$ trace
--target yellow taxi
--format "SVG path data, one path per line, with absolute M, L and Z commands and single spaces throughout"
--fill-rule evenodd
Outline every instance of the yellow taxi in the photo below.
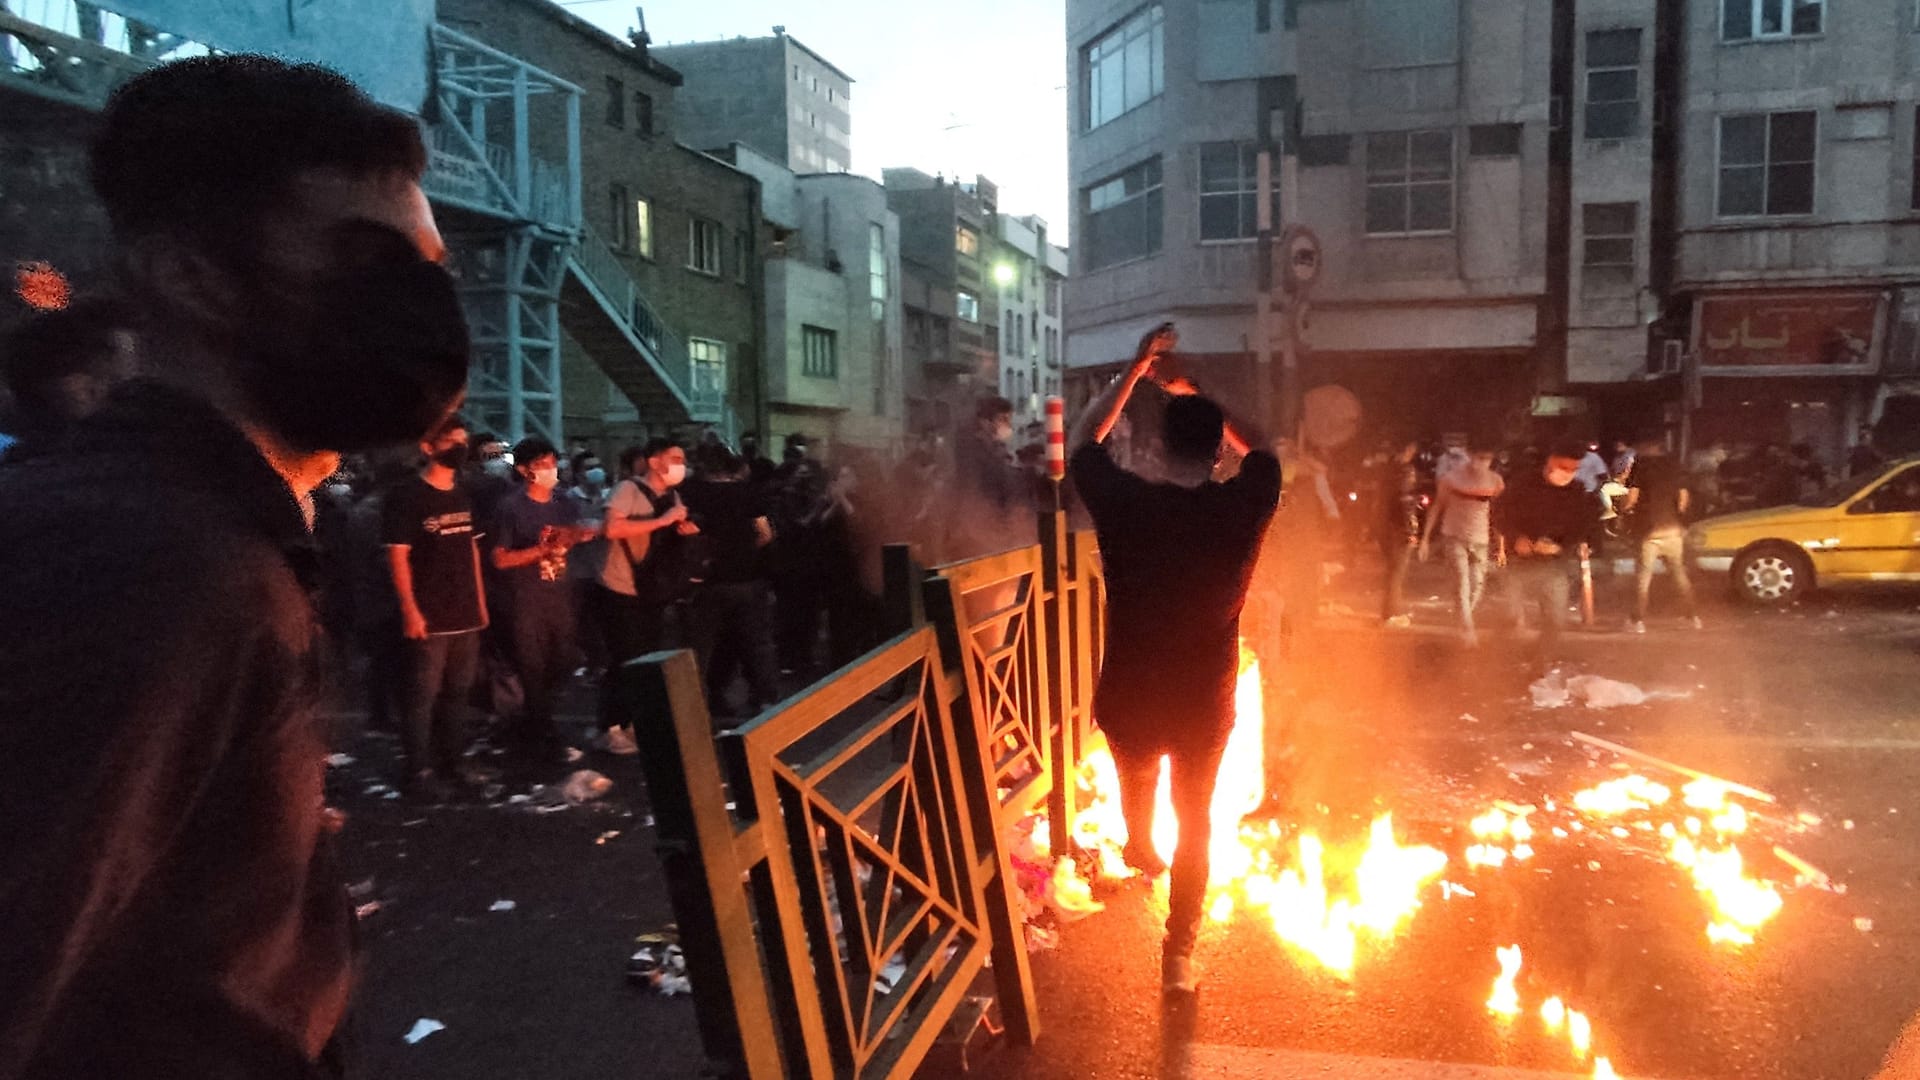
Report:
M 1736 513 L 1702 520 L 1689 529 L 1687 544 L 1692 567 L 1706 574 L 1726 574 L 1735 595 L 1757 605 L 1780 605 L 1799 599 L 1817 587 L 1880 583 L 1920 583 L 1920 459 L 1906 459 L 1886 466 L 1869 476 L 1850 478 L 1792 505 Z

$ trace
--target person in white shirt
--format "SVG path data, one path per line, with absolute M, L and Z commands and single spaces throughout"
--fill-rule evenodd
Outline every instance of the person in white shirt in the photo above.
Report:
M 1424 525 L 1418 551 L 1423 562 L 1430 557 L 1431 539 L 1437 527 L 1443 539 L 1443 548 L 1455 575 L 1456 601 L 1463 639 L 1470 646 L 1478 643 L 1474 613 L 1483 596 L 1491 555 L 1491 510 L 1493 501 L 1505 491 L 1505 482 L 1493 468 L 1494 450 L 1483 446 L 1473 448 L 1466 465 L 1449 472 L 1436 483 L 1436 502 Z

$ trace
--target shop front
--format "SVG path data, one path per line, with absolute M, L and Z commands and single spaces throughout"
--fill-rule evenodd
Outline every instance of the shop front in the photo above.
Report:
M 1782 292 L 1732 292 L 1701 295 L 1694 302 L 1692 348 L 1689 366 L 1694 388 L 1689 441 L 1694 448 L 1722 444 L 1728 447 L 1806 444 L 1829 470 L 1843 465 L 1857 429 L 1871 419 L 1882 357 L 1886 347 L 1889 294 L 1880 290 L 1826 290 Z

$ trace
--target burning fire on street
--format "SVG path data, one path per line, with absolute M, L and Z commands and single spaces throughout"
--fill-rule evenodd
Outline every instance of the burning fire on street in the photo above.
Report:
M 1307 967 L 1348 983 L 1363 964 L 1383 963 L 1428 900 L 1473 899 L 1493 883 L 1478 878 L 1529 869 L 1539 850 L 1556 844 L 1601 843 L 1657 859 L 1686 876 L 1701 904 L 1707 948 L 1734 952 L 1754 944 L 1784 906 L 1784 890 L 1806 885 L 1844 892 L 1821 872 L 1779 846 L 1758 866 L 1741 850 L 1758 816 L 1781 824 L 1766 793 L 1663 762 L 1688 780 L 1676 788 L 1635 771 L 1558 798 L 1538 797 L 1536 806 L 1500 799 L 1462 825 L 1458 853 L 1415 842 L 1396 828 L 1392 813 L 1379 813 L 1360 835 L 1340 835 L 1248 817 L 1263 802 L 1262 687 L 1258 659 L 1244 648 L 1236 693 L 1236 716 L 1211 807 L 1211 870 L 1206 913 L 1212 923 L 1247 922 L 1268 931 Z M 1571 1061 L 1600 1079 L 1616 1075 L 1605 1041 L 1584 1006 L 1559 993 L 1531 999 L 1521 942 L 1496 949 L 1486 1010 L 1502 1034 L 1525 1029 L 1564 1049 Z M 1072 836 L 1099 878 L 1122 879 L 1133 874 L 1119 855 L 1127 837 L 1113 761 L 1098 733 L 1082 758 L 1081 801 Z M 1154 850 L 1170 863 L 1179 831 L 1164 763 L 1156 798 Z M 1575 736 L 1604 750 L 1659 762 L 1602 740 Z M 1819 820 L 1804 815 L 1784 823 L 1798 832 Z M 1775 865 L 1791 871 L 1778 880 L 1764 876 Z M 1045 821 L 1035 839 L 1046 847 Z M 1164 903 L 1165 878 L 1155 884 Z

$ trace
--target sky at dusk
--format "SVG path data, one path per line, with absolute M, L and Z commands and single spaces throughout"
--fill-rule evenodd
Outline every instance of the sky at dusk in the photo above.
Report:
M 1069 229 L 1065 100 L 1064 4 L 1056 0 L 978 0 L 958 5 L 880 0 L 658 0 L 645 4 L 647 26 L 656 45 L 770 35 L 774 24 L 853 77 L 852 132 L 855 171 L 878 178 L 885 167 L 908 166 L 969 180 L 980 173 L 999 185 L 1001 212 L 1017 215 L 1037 213 L 1047 221 L 1055 242 L 1065 243 Z M 561 6 L 619 36 L 638 23 L 630 0 L 574 0 Z

